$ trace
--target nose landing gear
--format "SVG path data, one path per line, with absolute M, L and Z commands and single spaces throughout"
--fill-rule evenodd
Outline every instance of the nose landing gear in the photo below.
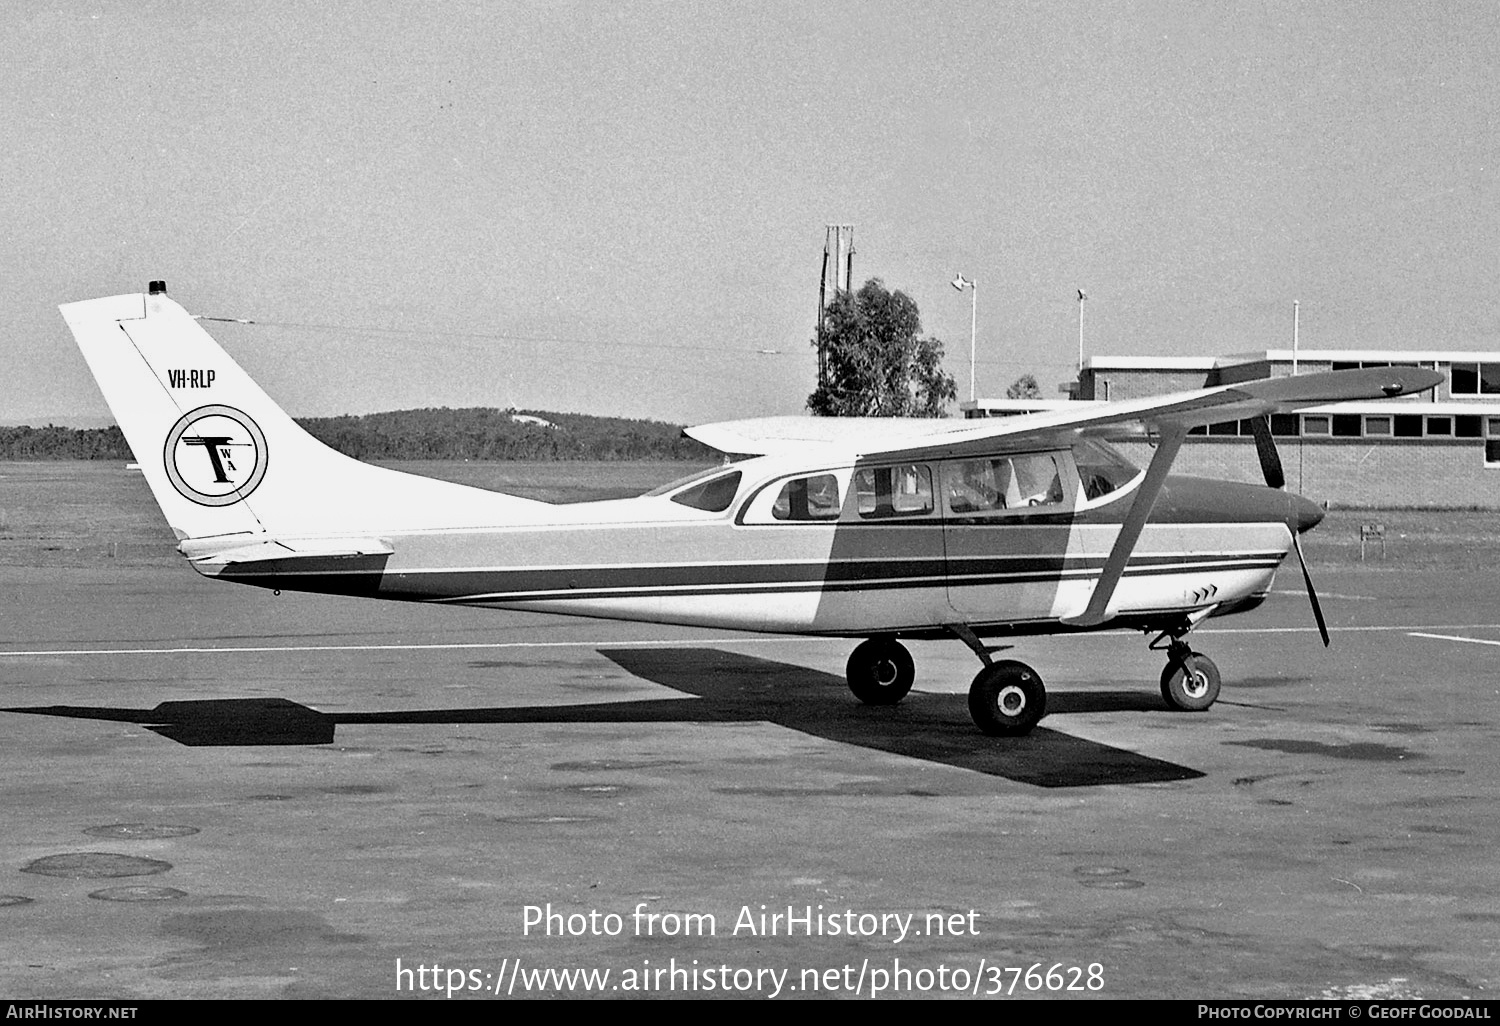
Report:
M 1178 629 L 1165 631 L 1150 643 L 1149 648 L 1157 651 L 1166 650 L 1167 661 L 1160 678 L 1161 693 L 1168 706 L 1174 710 L 1194 712 L 1207 710 L 1217 701 L 1221 685 L 1220 673 L 1215 663 L 1208 657 L 1191 649 L 1184 638 L 1202 617 L 1189 619 Z
M 1162 696 L 1171 708 L 1182 711 L 1205 711 L 1213 705 L 1220 693 L 1221 679 L 1217 665 L 1205 655 L 1191 650 L 1185 643 L 1178 641 L 1169 650 L 1169 659 L 1161 674 L 1160 683 Z

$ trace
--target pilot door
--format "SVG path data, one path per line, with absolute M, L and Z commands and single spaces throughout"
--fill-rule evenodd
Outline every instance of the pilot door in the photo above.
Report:
M 1021 623 L 1074 614 L 1086 605 L 1088 590 L 1082 553 L 1071 551 L 1073 514 L 1079 487 L 1073 456 L 1067 449 L 949 461 L 940 465 L 945 551 L 949 604 L 958 618 L 967 623 Z

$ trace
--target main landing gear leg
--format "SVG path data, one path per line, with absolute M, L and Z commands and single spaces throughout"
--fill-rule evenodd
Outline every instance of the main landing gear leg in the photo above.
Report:
M 1218 697 L 1221 685 L 1220 673 L 1214 662 L 1206 656 L 1193 650 L 1183 639 L 1195 624 L 1189 623 L 1185 628 L 1164 632 L 1148 646 L 1154 650 L 1165 649 L 1168 659 L 1160 678 L 1161 693 L 1169 708 L 1181 711 L 1204 711 L 1211 707 Z M 1170 638 L 1164 646 L 1160 642 Z
M 972 683 L 967 697 L 972 719 L 982 732 L 991 736 L 1019 736 L 1028 733 L 1045 714 L 1046 696 L 1042 679 L 1030 666 L 1015 660 L 993 660 L 992 653 L 1010 646 L 987 647 L 966 624 L 949 625 L 949 630 L 972 649 L 984 665 Z

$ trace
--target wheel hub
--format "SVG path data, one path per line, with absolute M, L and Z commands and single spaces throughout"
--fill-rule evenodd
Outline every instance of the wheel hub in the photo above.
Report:
M 1008 685 L 1000 690 L 996 697 L 996 703 L 999 709 L 1004 715 L 1014 717 L 1020 715 L 1025 708 L 1027 701 L 1025 693 L 1022 689 L 1014 685 Z
M 1200 669 L 1196 668 L 1184 671 L 1184 692 L 1191 698 L 1198 699 L 1207 694 L 1209 687 L 1209 680 L 1207 674 Z
M 880 660 L 874 664 L 874 677 L 877 684 L 883 687 L 889 686 L 894 683 L 900 673 L 892 660 Z

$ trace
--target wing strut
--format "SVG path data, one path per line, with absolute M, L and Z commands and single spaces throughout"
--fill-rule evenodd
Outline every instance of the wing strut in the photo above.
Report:
M 1168 421 L 1160 424 L 1157 448 L 1105 564 L 1087 608 L 1079 616 L 1062 618 L 1065 624 L 1089 627 L 1096 626 L 1107 620 L 1107 608 L 1141 533 L 1162 489 L 1171 466 L 1187 432 L 1184 424 Z

